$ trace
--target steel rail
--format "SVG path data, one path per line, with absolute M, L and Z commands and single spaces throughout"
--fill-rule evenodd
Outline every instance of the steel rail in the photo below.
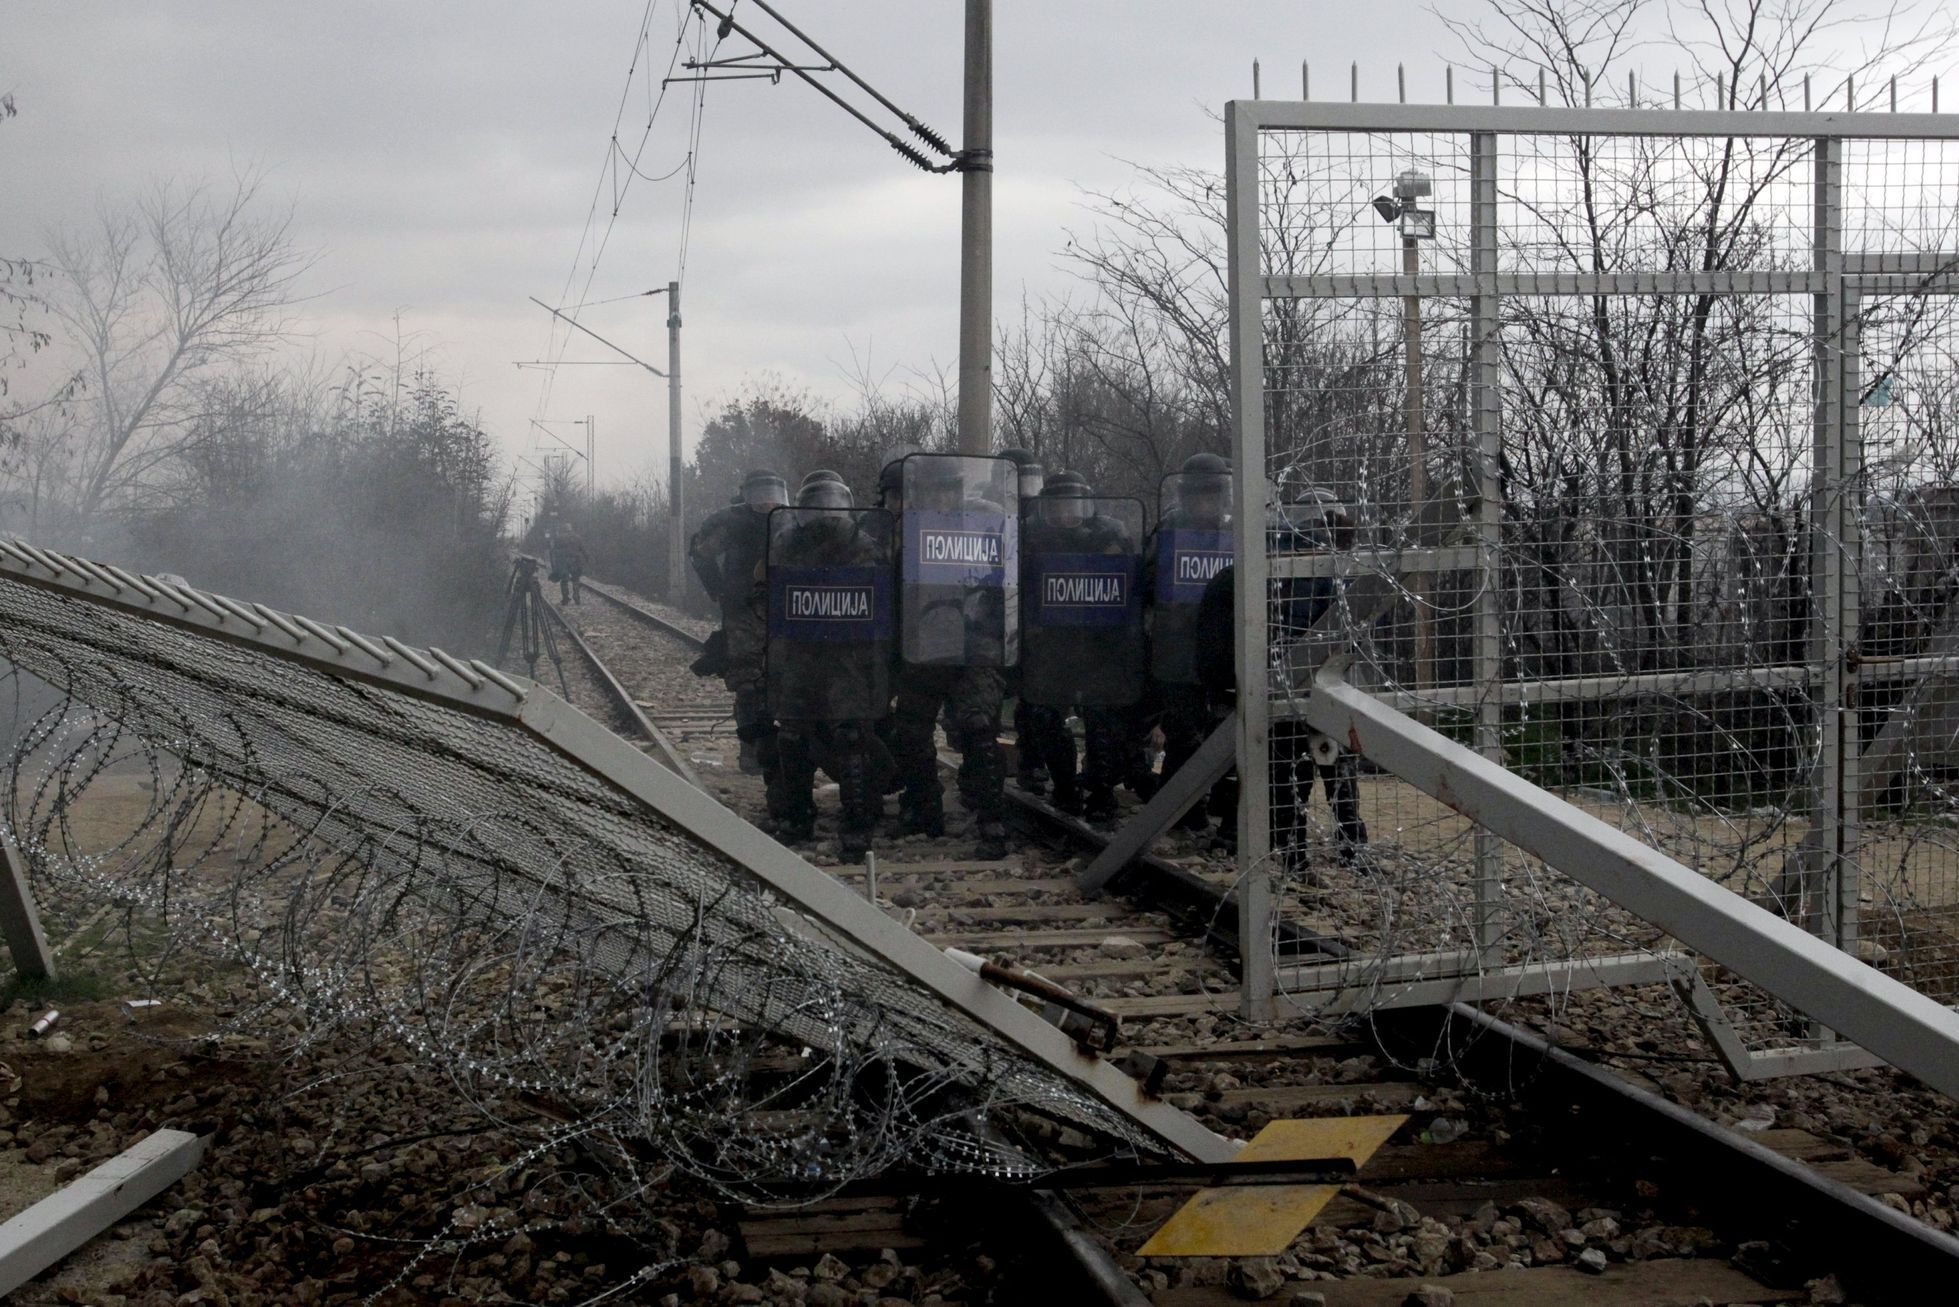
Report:
M 612 592 L 610 587 L 587 579 L 581 583 L 586 591 L 597 594 L 635 619 L 687 644 L 697 653 L 705 649 L 705 640 L 627 598 Z
M 574 647 L 585 660 L 616 708 L 659 753 L 658 759 L 695 788 L 706 791 L 699 777 L 677 746 L 643 711 L 627 689 L 618 680 L 578 631 L 561 612 L 545 603 L 545 610 L 570 640 Z
M 1645 1164 L 1654 1157 L 1689 1176 L 1697 1194 L 1721 1196 L 1724 1222 L 1796 1245 L 1856 1250 L 1838 1269 L 1855 1298 L 1920 1302 L 1926 1286 L 1950 1282 L 1959 1265 L 1959 1240 L 1770 1148 L 1637 1085 L 1613 1069 L 1586 1060 L 1531 1031 L 1517 1027 L 1465 1002 L 1441 1009 L 1440 1046 L 1432 1009 L 1386 1014 L 1375 1022 L 1375 1036 L 1387 1051 L 1420 1057 L 1443 1045 L 1454 1049 L 1457 1069 L 1484 1090 L 1520 1100 L 1543 1094 L 1560 1109 L 1542 1114 L 1547 1121 L 1574 1129 L 1582 1142 Z

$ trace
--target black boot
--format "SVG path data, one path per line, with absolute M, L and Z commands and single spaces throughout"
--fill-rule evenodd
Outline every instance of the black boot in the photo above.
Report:
M 942 793 L 908 791 L 901 796 L 893 830 L 893 835 L 900 838 L 916 835 L 938 838 L 944 836 L 945 828 Z
M 981 860 L 998 860 L 1006 857 L 1008 852 L 1006 825 L 997 817 L 983 816 L 976 823 L 975 829 L 977 838 L 976 857 Z

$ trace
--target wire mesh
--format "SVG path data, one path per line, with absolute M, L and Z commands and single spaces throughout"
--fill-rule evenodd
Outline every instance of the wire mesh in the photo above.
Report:
M 510 719 L 486 717 L 0 575 L 0 659 L 11 709 L 3 828 L 24 853 L 38 891 L 120 905 L 143 923 L 145 938 L 198 947 L 248 967 L 281 1009 L 324 1032 L 351 1023 L 381 1029 L 458 1081 L 544 1100 L 622 1165 L 646 1150 L 745 1200 L 799 1202 L 893 1166 L 1026 1178 L 1059 1163 L 1051 1145 L 1065 1134 L 1076 1156 L 1161 1152 L 1115 1112 L 877 961 L 790 912 L 751 874 Z
M 1952 603 L 1959 539 L 1959 441 L 1955 441 L 1955 351 L 1959 349 L 1959 301 L 1950 280 L 1959 269 L 1959 226 L 1950 200 L 1959 181 L 1959 146 L 1942 141 L 1852 141 L 1845 146 L 1845 244 L 1862 284 L 1851 306 L 1845 402 L 1865 474 L 1856 555 L 1858 639 L 1852 703 L 1860 749 L 1851 819 L 1858 825 L 1844 892 L 1844 931 L 1859 955 L 1945 1003 L 1959 1002 L 1959 842 L 1952 784 L 1959 764 L 1959 683 L 1951 677 L 1948 654 L 1959 651 L 1959 611 Z
M 1295 1002 L 1390 1003 L 1399 984 L 1511 963 L 1562 962 L 1665 946 L 1661 934 L 1297 722 L 1313 668 L 1335 651 L 1352 659 L 1347 678 L 1558 795 L 1938 997 L 1959 997 L 1959 754 L 1959 616 L 1949 616 L 1959 512 L 1946 419 L 1952 408 L 1955 143 L 1791 138 L 1290 130 L 1258 132 L 1257 261 L 1264 283 L 1261 455 L 1273 502 L 1268 528 L 1269 849 L 1282 914 L 1349 945 L 1347 961 L 1314 973 L 1336 987 Z M 1791 1047 L 1822 1036 L 1763 992 L 1715 973 L 1725 1006 L 1750 1049 Z M 1336 502 L 1349 535 L 1306 540 L 1277 528 L 1289 503 Z

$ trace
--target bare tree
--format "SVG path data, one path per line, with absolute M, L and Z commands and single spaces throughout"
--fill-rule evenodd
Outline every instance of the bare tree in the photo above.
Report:
M 1779 541 L 1782 591 L 1797 595 L 1804 540 L 1806 437 L 1788 424 L 1807 404 L 1807 325 L 1798 312 L 1767 298 L 1702 295 L 1514 300 L 1505 306 L 1507 385 L 1538 403 L 1505 425 L 1505 492 L 1512 521 L 1541 525 L 1542 564 L 1588 598 L 1590 633 L 1623 668 L 1643 670 L 1694 658 L 1720 586 L 1706 592 L 1708 562 L 1742 531 L 1759 558 L 1763 539 Z M 1441 15 L 1473 61 L 1525 94 L 1576 104 L 1615 101 L 1647 47 L 1666 48 L 1699 100 L 1730 110 L 1782 108 L 1810 93 L 1839 104 L 1851 85 L 1876 86 L 1880 72 L 1907 76 L 1950 47 L 1953 21 L 1934 6 L 1898 5 L 1872 13 L 1832 0 L 1705 0 L 1677 5 L 1635 0 L 1492 0 L 1481 19 Z M 1576 137 L 1533 144 L 1512 166 L 1502 196 L 1523 218 L 1509 261 L 1517 267 L 1709 272 L 1805 266 L 1806 234 L 1786 217 L 1806 201 L 1809 143 L 1772 137 L 1682 141 L 1657 138 Z M 1562 653 L 1590 657 L 1584 631 Z M 1590 522 L 1586 541 L 1570 540 L 1572 522 Z
M 33 402 L 10 400 L 12 374 L 49 345 L 52 339 L 44 324 L 47 302 L 36 286 L 37 279 L 46 277 L 47 265 L 25 257 L 0 255 L 0 471 L 11 473 L 17 470 L 23 423 L 45 410 L 57 409 L 74 395 L 79 381 L 73 372 L 62 374 Z M 16 116 L 18 112 L 12 94 L 0 94 L 0 123 Z
M 200 376 L 216 365 L 248 361 L 290 337 L 298 281 L 313 259 L 292 242 L 290 210 L 267 210 L 257 174 L 238 175 L 228 188 L 157 182 L 134 204 L 102 208 L 87 234 L 52 232 L 48 240 L 59 282 L 49 292 L 50 309 L 69 347 L 79 354 L 87 389 L 63 435 L 66 471 L 58 492 L 64 514 L 82 523 L 138 487 L 188 439 L 196 423 Z

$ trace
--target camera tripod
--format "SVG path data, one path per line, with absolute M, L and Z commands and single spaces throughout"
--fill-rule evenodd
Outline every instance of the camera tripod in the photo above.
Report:
M 540 559 L 520 554 L 515 558 L 507 592 L 507 602 L 496 663 L 501 666 L 509 655 L 514 634 L 521 640 L 521 651 L 532 679 L 536 679 L 539 654 L 548 654 L 557 671 L 562 691 L 568 701 L 570 696 L 561 658 L 551 626 L 556 617 L 549 610 L 538 579 Z

